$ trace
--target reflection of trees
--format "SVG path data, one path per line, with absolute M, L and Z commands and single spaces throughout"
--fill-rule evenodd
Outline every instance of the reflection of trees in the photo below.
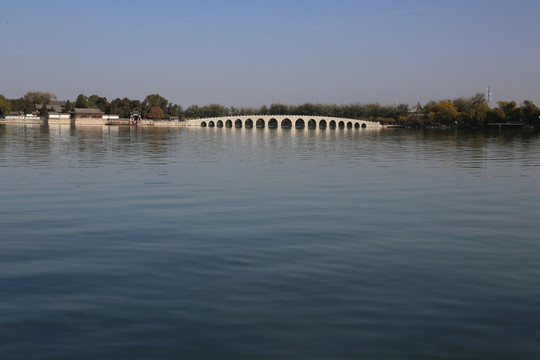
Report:
M 181 130 L 180 128 L 143 128 L 127 126 L 112 127 L 104 126 L 82 126 L 71 128 L 70 136 L 76 143 L 76 147 L 80 160 L 96 163 L 113 158 L 123 159 L 138 155 L 151 157 L 155 159 L 159 159 L 165 156 L 171 151 L 171 144 Z
M 220 142 L 224 148 L 228 141 L 236 141 L 230 137 L 237 136 L 247 143 L 258 141 L 255 137 L 263 138 L 265 142 L 271 137 L 276 137 L 278 143 L 282 141 L 303 141 L 300 139 L 310 139 L 310 147 L 314 150 L 332 145 L 340 146 L 352 137 L 358 140 L 350 149 L 342 148 L 343 155 L 357 155 L 355 151 L 364 151 L 369 148 L 371 152 L 365 156 L 396 158 L 412 150 L 421 161 L 441 163 L 450 162 L 469 168 L 483 167 L 491 159 L 525 157 L 535 153 L 538 142 L 538 133 L 534 131 L 513 130 L 503 131 L 497 129 L 477 130 L 458 129 L 446 130 L 435 129 L 407 130 L 385 129 L 378 131 L 363 131 L 343 132 L 328 129 L 324 131 L 316 132 L 305 130 L 296 133 L 279 129 L 258 131 L 228 130 L 211 132 L 188 128 L 82 126 L 78 127 L 63 126 L 15 125 L 0 125 L 0 148 L 18 152 L 36 160 L 58 160 L 58 154 L 78 157 L 79 161 L 91 163 L 95 166 L 112 159 L 133 159 L 142 158 L 158 163 L 162 163 L 171 156 L 211 152 Z M 184 136 L 188 133 L 194 136 Z

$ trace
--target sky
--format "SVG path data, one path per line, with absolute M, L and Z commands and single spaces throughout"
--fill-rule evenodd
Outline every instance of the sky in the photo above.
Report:
M 385 105 L 403 103 L 411 105 L 484 93 L 488 87 L 492 88 L 492 106 L 499 100 L 522 102 L 529 99 L 540 107 L 540 0 L 231 0 L 227 1 L 109 0 L 80 1 L 76 0 L 0 0 L 0 93 L 9 98 L 18 98 L 30 91 L 43 91 L 55 94 L 59 100 L 74 100 L 79 94 L 104 96 L 110 101 L 116 98 L 144 99 L 148 94 L 158 94 L 183 107 L 216 103 L 226 106 L 260 106 L 274 103 L 301 104 L 308 102 L 329 104 L 378 103 Z

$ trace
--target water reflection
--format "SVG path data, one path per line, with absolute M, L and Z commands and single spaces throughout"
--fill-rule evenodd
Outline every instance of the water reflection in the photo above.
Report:
M 138 348 L 150 349 L 140 357 L 176 359 L 188 355 L 201 358 L 257 358 L 266 353 L 271 358 L 363 358 L 441 358 L 441 349 L 452 349 L 442 357 L 461 359 L 475 353 L 480 358 L 538 358 L 538 332 L 533 313 L 539 308 L 538 179 L 540 175 L 540 146 L 537 133 L 516 132 L 416 131 L 397 129 L 376 131 L 287 129 L 78 127 L 0 126 L 1 262 L 0 283 L 3 292 L 0 322 L 4 358 L 68 359 L 90 356 L 130 359 Z M 495 350 L 485 344 L 501 344 Z
M 232 151 L 233 156 L 244 161 L 248 161 L 262 157 L 278 163 L 290 158 L 302 161 L 321 160 L 323 164 L 338 160 L 356 163 L 361 161 L 378 162 L 382 166 L 393 166 L 411 156 L 434 167 L 454 166 L 463 169 L 484 169 L 496 167 L 506 167 L 509 163 L 520 161 L 531 167 L 538 166 L 538 146 L 540 142 L 538 132 L 526 131 L 413 130 L 401 129 L 300 129 L 218 128 L 148 128 L 101 126 L 91 127 L 23 125 L 2 125 L 0 129 L 0 147 L 5 148 L 8 144 L 5 139 L 9 136 L 9 145 L 12 156 L 28 158 L 29 162 L 36 166 L 42 166 L 68 153 L 77 155 L 77 160 L 90 166 L 108 162 L 114 162 L 124 157 L 159 165 L 174 162 L 175 157 L 190 158 L 194 161 L 213 162 L 222 161 L 223 154 Z

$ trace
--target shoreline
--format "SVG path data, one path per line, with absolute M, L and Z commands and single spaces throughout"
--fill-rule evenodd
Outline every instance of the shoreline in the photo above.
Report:
M 32 125 L 49 126 L 53 125 L 74 126 L 110 126 L 133 127 L 141 126 L 142 127 L 182 127 L 189 126 L 185 122 L 164 120 L 158 120 L 144 119 L 134 122 L 128 119 L 120 119 L 110 120 L 106 119 L 100 120 L 87 120 L 81 119 L 75 120 L 27 119 L 0 119 L 0 124 L 11 125 Z
M 79 119 L 75 120 L 55 119 L 37 119 L 33 118 L 27 119 L 12 119 L 0 118 L 0 125 L 17 125 L 62 126 L 77 126 L 90 127 L 94 126 L 121 127 L 147 127 L 178 128 L 182 127 L 191 128 L 206 128 L 206 126 L 202 126 L 196 123 L 190 123 L 190 121 L 172 120 L 160 120 L 142 119 L 138 121 L 134 121 L 129 119 Z M 437 130 L 455 130 L 459 129 L 478 130 L 487 130 L 491 129 L 506 130 L 525 130 L 529 131 L 538 129 L 537 127 L 521 123 L 509 122 L 505 123 L 490 123 L 479 125 L 442 125 L 426 124 L 422 126 L 414 126 L 402 124 L 381 124 L 377 129 L 405 130 L 403 129 L 412 130 L 430 129 Z M 292 125 L 292 129 L 296 128 Z M 309 128 L 305 127 L 306 131 Z

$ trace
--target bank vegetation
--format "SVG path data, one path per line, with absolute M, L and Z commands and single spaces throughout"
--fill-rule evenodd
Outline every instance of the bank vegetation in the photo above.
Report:
M 67 100 L 62 111 L 68 113 L 74 108 L 99 108 L 104 114 L 117 114 L 121 118 L 128 118 L 132 112 L 138 112 L 143 118 L 160 119 L 176 118 L 180 120 L 215 117 L 250 115 L 304 115 L 338 117 L 373 120 L 389 125 L 399 125 L 415 127 L 455 126 L 474 127 L 497 123 L 521 123 L 525 125 L 536 126 L 540 125 L 540 110 L 531 100 L 526 100 L 519 104 L 514 101 L 498 101 L 495 107 L 488 106 L 485 95 L 480 92 L 473 96 L 431 101 L 423 105 L 410 106 L 406 104 L 382 105 L 378 103 L 329 104 L 313 103 L 306 103 L 299 105 L 289 105 L 277 103 L 258 107 L 228 107 L 220 104 L 192 105 L 184 109 L 179 105 L 170 102 L 159 94 L 150 94 L 143 101 L 126 98 L 117 98 L 111 101 L 98 95 L 78 95 L 74 101 Z M 29 92 L 17 99 L 8 99 L 0 94 L 0 117 L 15 113 L 44 115 L 47 103 L 58 100 L 55 95 L 47 92 Z

